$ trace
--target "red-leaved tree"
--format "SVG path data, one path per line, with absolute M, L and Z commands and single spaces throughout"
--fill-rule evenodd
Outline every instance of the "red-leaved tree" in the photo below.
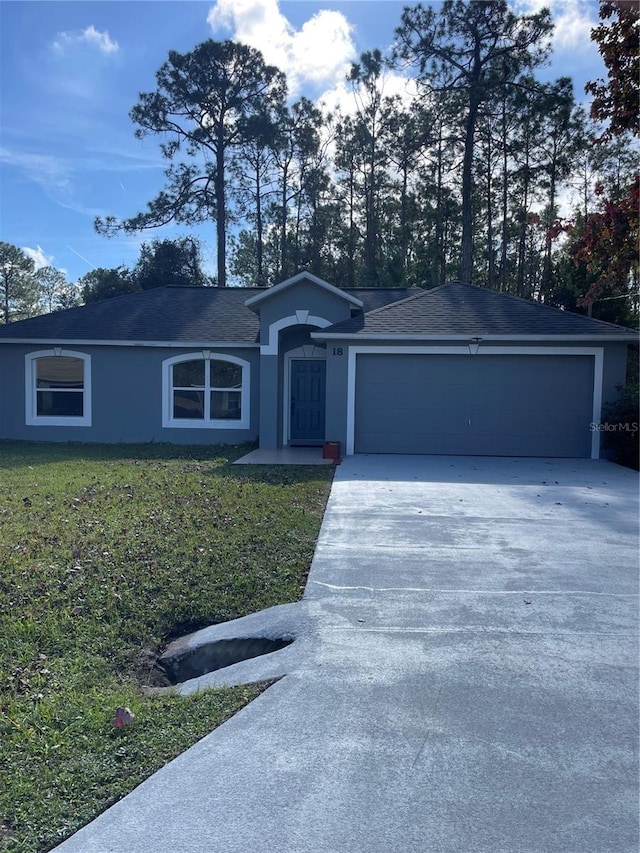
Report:
M 584 232 L 571 248 L 575 264 L 584 264 L 588 271 L 597 276 L 579 302 L 586 307 L 606 295 L 624 295 L 631 285 L 637 287 L 638 269 L 638 242 L 639 226 L 640 178 L 637 174 L 624 199 L 617 203 L 605 199 L 603 211 L 591 214 L 588 218 Z
M 629 134 L 638 136 L 638 107 L 640 92 L 640 13 L 637 1 L 607 0 L 601 3 L 599 15 L 602 23 L 592 30 L 591 39 L 597 43 L 607 69 L 608 81 L 589 82 L 585 89 L 594 96 L 591 108 L 592 118 L 609 123 L 597 141 L 603 143 L 613 138 Z M 603 297 L 624 297 L 639 290 L 638 240 L 640 232 L 638 207 L 640 178 L 636 175 L 625 196 L 619 200 L 603 199 L 602 210 L 587 217 L 583 234 L 572 244 L 571 253 L 576 265 L 583 265 L 593 277 L 588 290 L 577 303 L 583 306 L 590 306 Z
M 608 81 L 599 80 L 587 83 L 585 90 L 594 96 L 591 107 L 591 117 L 599 121 L 607 121 L 609 124 L 603 135 L 605 139 L 628 132 L 638 134 L 638 106 L 640 102 L 640 47 L 639 32 L 640 8 L 637 0 L 608 0 L 600 4 L 599 17 L 603 22 L 592 30 L 591 40 L 597 42 L 608 73 Z

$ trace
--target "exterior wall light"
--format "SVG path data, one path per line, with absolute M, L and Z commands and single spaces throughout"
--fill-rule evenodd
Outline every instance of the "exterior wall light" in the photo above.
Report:
M 470 355 L 477 355 L 479 350 L 480 344 L 483 339 L 479 337 L 475 337 L 470 340 L 468 346 Z

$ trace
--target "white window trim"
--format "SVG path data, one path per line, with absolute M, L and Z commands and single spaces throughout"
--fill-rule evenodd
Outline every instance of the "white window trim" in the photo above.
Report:
M 26 354 L 25 359 L 25 420 L 27 426 L 78 426 L 87 427 L 92 425 L 91 372 L 91 356 L 85 353 L 56 347 L 52 349 L 36 351 Z M 44 357 L 54 357 L 63 356 L 76 358 L 83 362 L 83 413 L 82 417 L 72 416 L 37 416 L 37 394 L 36 367 L 37 359 Z
M 353 455 L 355 443 L 355 402 L 357 359 L 358 354 L 394 354 L 457 355 L 471 357 L 468 346 L 460 347 L 432 346 L 409 346 L 405 347 L 383 346 L 350 346 L 348 350 L 346 444 L 346 455 Z M 604 352 L 603 347 L 515 347 L 495 347 L 482 345 L 480 352 L 481 356 L 494 355 L 525 355 L 542 356 L 546 355 L 589 356 L 594 357 L 594 374 L 592 394 L 592 423 L 599 423 L 601 416 L 603 380 Z M 600 434 L 593 430 L 591 438 L 591 459 L 600 459 Z
M 250 362 L 235 356 L 204 350 L 200 352 L 193 352 L 165 359 L 162 363 L 162 426 L 166 428 L 214 429 L 236 430 L 250 429 Z M 216 360 L 229 362 L 241 366 L 242 370 L 242 385 L 240 390 L 241 402 L 241 416 L 240 420 L 216 419 L 205 420 L 197 418 L 189 419 L 177 419 L 173 417 L 173 396 L 172 369 L 174 364 L 196 360 Z

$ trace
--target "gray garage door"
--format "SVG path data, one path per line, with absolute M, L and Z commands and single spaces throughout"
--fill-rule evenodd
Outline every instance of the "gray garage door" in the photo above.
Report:
M 356 363 L 355 428 L 354 452 L 471 455 L 590 457 L 594 359 L 586 356 L 417 355 L 359 354 Z

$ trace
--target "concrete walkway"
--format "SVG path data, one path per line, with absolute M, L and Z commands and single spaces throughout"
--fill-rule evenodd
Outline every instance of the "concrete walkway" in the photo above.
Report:
M 255 449 L 239 459 L 235 460 L 233 464 L 242 465 L 246 464 L 257 465 L 329 465 L 334 464 L 333 460 L 322 458 L 322 447 L 287 447 L 274 450 Z
M 285 649 L 195 680 L 184 689 L 288 672 L 258 699 L 57 849 L 62 853 L 489 853 L 635 853 L 638 849 L 638 628 L 638 479 L 633 472 L 604 462 L 424 457 L 355 456 L 344 461 L 337 471 L 303 603 L 248 618 L 254 627 L 271 623 L 276 633 L 291 625 L 299 639 Z

